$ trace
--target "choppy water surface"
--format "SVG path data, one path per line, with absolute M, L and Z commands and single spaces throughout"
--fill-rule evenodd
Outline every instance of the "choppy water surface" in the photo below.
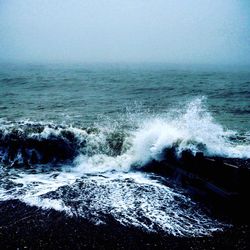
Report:
M 151 231 L 159 231 L 176 235 L 205 235 L 226 226 L 211 218 L 179 187 L 172 185 L 170 180 L 152 173 L 144 173 L 141 167 L 153 159 L 161 160 L 163 149 L 174 146 L 179 154 L 187 148 L 194 152 L 203 151 L 205 155 L 244 158 L 250 158 L 249 114 L 250 110 L 250 71 L 207 70 L 184 70 L 170 69 L 166 66 L 139 67 L 131 66 L 18 66 L 2 66 L 0 73 L 0 165 L 1 181 L 0 196 L 2 200 L 17 198 L 29 204 L 66 211 L 70 215 L 82 216 L 97 224 L 107 223 L 110 216 L 124 225 L 131 225 Z

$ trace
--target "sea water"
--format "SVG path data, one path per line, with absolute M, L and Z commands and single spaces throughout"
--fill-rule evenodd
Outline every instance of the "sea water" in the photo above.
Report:
M 246 69 L 179 67 L 164 65 L 1 65 L 0 72 L 0 200 L 18 199 L 28 204 L 35 205 L 46 209 L 50 208 L 65 212 L 70 216 L 80 216 L 96 224 L 108 223 L 110 216 L 123 225 L 136 227 L 149 231 L 159 231 L 170 234 L 192 236 L 209 234 L 216 230 L 222 230 L 226 225 L 210 217 L 182 188 L 177 186 L 165 177 L 150 173 L 143 172 L 143 166 L 153 160 L 161 160 L 163 151 L 167 148 L 175 147 L 178 155 L 187 148 L 194 153 L 202 151 L 207 156 L 219 156 L 231 158 L 250 158 L 250 71 Z

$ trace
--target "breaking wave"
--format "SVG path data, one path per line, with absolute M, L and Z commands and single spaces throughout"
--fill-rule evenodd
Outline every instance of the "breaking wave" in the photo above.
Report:
M 97 223 L 105 223 L 107 215 L 111 216 L 121 223 L 141 227 L 147 230 L 160 230 L 177 235 L 204 235 L 223 227 L 220 223 L 209 218 L 181 191 L 175 188 L 171 188 L 161 182 L 161 177 L 148 174 L 142 172 L 142 167 L 154 160 L 160 160 L 167 155 L 163 154 L 167 149 L 174 148 L 177 158 L 187 149 L 193 153 L 202 152 L 207 156 L 219 156 L 229 158 L 250 158 L 250 141 L 249 134 L 239 134 L 235 131 L 229 130 L 218 124 L 207 110 L 203 98 L 198 98 L 187 105 L 183 110 L 172 110 L 160 116 L 144 117 L 133 115 L 128 119 L 124 119 L 122 123 L 101 123 L 90 128 L 82 128 L 78 126 L 25 121 L 21 122 L 12 122 L 2 121 L 0 129 L 0 146 L 1 178 L 0 199 L 17 199 L 46 208 L 51 207 L 55 209 L 65 211 L 71 215 L 83 216 Z
M 15 166 L 31 166 L 35 164 L 62 163 L 75 160 L 78 164 L 82 161 L 88 161 L 88 164 L 103 162 L 105 157 L 107 157 L 109 164 L 114 160 L 114 164 L 120 166 L 119 161 L 122 161 L 125 168 L 135 164 L 143 165 L 153 159 L 158 160 L 160 159 L 164 150 L 168 148 L 175 148 L 178 156 L 185 150 L 191 150 L 194 154 L 197 152 L 202 152 L 207 156 L 218 156 L 230 158 L 250 158 L 250 148 L 249 135 L 240 135 L 235 131 L 225 129 L 220 124 L 216 123 L 211 115 L 206 109 L 203 103 L 203 99 L 197 99 L 187 105 L 185 111 L 176 110 L 170 112 L 163 117 L 158 116 L 151 118 L 136 118 L 135 126 L 131 129 L 124 129 L 122 125 L 113 127 L 112 123 L 104 127 L 100 125 L 90 128 L 78 128 L 73 126 L 28 122 L 20 122 L 14 123 L 2 122 L 0 129 L 0 162 Z

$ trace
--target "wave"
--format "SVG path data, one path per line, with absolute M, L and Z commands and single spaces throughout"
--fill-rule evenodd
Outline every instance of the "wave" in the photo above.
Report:
M 174 148 L 177 154 L 177 158 L 184 151 L 190 150 L 194 154 L 198 152 L 203 152 L 205 156 L 232 158 L 250 158 L 250 143 L 248 134 L 240 135 L 235 131 L 227 129 L 215 121 L 211 114 L 207 110 L 203 98 L 198 98 L 191 102 L 182 110 L 176 110 L 169 113 L 167 117 L 163 118 L 159 117 L 144 121 L 140 128 L 135 133 L 134 141 L 133 143 L 138 153 L 138 157 L 142 163 L 145 163 L 152 159 L 159 160 L 163 155 L 164 150 Z
M 216 123 L 214 119 L 205 107 L 203 98 L 199 98 L 188 104 L 184 110 L 173 110 L 164 116 L 146 117 L 133 117 L 133 129 L 127 129 L 122 125 L 118 126 L 114 126 L 112 122 L 104 126 L 100 125 L 90 128 L 79 128 L 72 126 L 30 122 L 18 122 L 14 123 L 2 122 L 0 129 L 0 161 L 6 165 L 16 166 L 24 166 L 29 167 L 37 164 L 60 163 L 73 162 L 77 165 L 84 166 L 85 170 L 94 168 L 101 169 L 106 167 L 111 169 L 120 167 L 126 169 L 132 166 L 142 166 L 153 160 L 160 160 L 167 155 L 163 154 L 168 149 L 174 148 L 177 157 L 179 157 L 183 151 L 189 150 L 194 154 L 197 152 L 203 152 L 205 156 L 232 158 L 250 158 L 250 151 L 249 134 L 240 135 L 235 131 L 225 129 L 220 124 Z
M 208 156 L 233 157 L 242 159 L 250 158 L 250 152 L 249 133 L 241 134 L 224 128 L 218 124 L 207 110 L 203 99 L 196 99 L 181 110 L 172 110 L 161 116 L 145 116 L 127 115 L 123 122 L 104 122 L 88 128 L 70 125 L 26 121 L 18 122 L 1 121 L 0 132 L 0 172 L 1 176 L 0 187 L 0 200 L 18 199 L 30 204 L 45 208 L 51 208 L 65 212 L 70 215 L 84 217 L 97 224 L 106 223 L 110 215 L 117 221 L 125 225 L 140 227 L 150 231 L 162 231 L 177 235 L 206 235 L 216 230 L 221 230 L 225 225 L 213 220 L 208 216 L 178 187 L 167 185 L 167 180 L 155 174 L 142 171 L 144 166 L 154 160 L 158 161 L 167 157 L 166 150 L 173 150 L 178 158 L 188 149 L 191 153 L 202 152 Z
M 0 161 L 5 164 L 15 166 L 25 166 L 27 167 L 38 164 L 61 163 L 71 161 L 80 154 L 90 156 L 97 154 L 101 152 L 107 155 L 113 156 L 121 153 L 121 149 L 123 144 L 123 133 L 119 131 L 115 131 L 108 133 L 108 134 L 95 128 L 78 128 L 70 126 L 57 125 L 50 123 L 50 124 L 27 122 L 17 122 L 19 123 L 2 124 L 0 131 Z

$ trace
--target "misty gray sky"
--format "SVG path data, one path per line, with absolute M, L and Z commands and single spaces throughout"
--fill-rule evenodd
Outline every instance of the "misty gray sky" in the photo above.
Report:
M 106 62 L 144 62 L 212 64 L 250 64 L 250 1 L 245 0 L 119 0 L 0 0 L 0 62 L 75 62 L 79 63 Z

